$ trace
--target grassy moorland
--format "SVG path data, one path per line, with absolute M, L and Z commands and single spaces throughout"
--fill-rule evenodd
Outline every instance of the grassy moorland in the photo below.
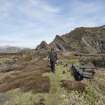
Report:
M 4 103 L 0 103 L 0 105 L 105 105 L 105 71 L 97 71 L 93 80 L 84 80 L 80 82 L 83 84 L 85 84 L 85 90 L 81 92 L 82 91 L 78 91 L 79 86 L 77 85 L 75 89 L 70 87 L 75 87 L 75 81 L 73 77 L 68 69 L 68 67 L 65 67 L 64 64 L 71 64 L 74 63 L 79 64 L 78 59 L 72 58 L 68 59 L 62 59 L 63 63 L 63 64 L 58 64 L 56 67 L 56 73 L 54 74 L 50 72 L 48 72 L 50 68 L 44 69 L 48 66 L 46 64 L 49 62 L 40 60 L 40 67 L 37 62 L 32 61 L 30 65 L 26 66 L 24 70 L 23 68 L 21 71 L 9 73 L 5 75 L 5 79 L 3 76 L 0 80 L 1 84 L 0 85 L 0 90 L 6 92 L 4 93 L 8 98 L 8 100 Z M 63 87 L 61 81 L 64 80 L 70 80 L 72 83 L 72 85 L 69 85 L 69 89 L 68 87 Z M 1 85 L 2 83 L 3 80 L 5 84 L 6 85 Z M 38 73 L 34 72 L 36 71 L 36 68 L 39 72 Z M 47 81 L 47 85 L 46 86 L 46 81 Z M 41 84 L 45 84 L 45 85 L 41 85 Z M 49 83 L 50 85 L 50 86 L 48 85 Z M 42 72 L 41 74 L 39 73 Z M 47 90 L 45 89 L 48 88 Z

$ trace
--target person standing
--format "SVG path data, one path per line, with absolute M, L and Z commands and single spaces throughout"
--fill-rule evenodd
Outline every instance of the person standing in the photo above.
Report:
M 54 74 L 55 72 L 55 65 L 57 61 L 58 57 L 57 58 L 57 53 L 54 48 L 51 48 L 51 51 L 50 51 L 48 56 L 50 64 L 51 70 Z

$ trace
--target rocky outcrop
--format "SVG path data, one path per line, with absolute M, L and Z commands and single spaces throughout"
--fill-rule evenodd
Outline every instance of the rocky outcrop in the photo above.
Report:
M 79 53 L 89 53 L 94 54 L 101 53 L 105 53 L 105 26 L 100 26 L 102 27 L 83 27 L 77 28 L 68 33 L 67 33 L 63 35 L 56 35 L 55 39 L 49 44 L 48 44 L 44 41 L 40 42 L 42 43 L 40 44 L 36 47 L 35 52 L 40 53 L 41 53 L 41 55 L 46 53 L 47 55 L 46 51 L 47 53 L 48 51 L 51 47 L 55 47 L 57 51 L 73 51 Z
M 102 27 L 91 27 L 93 28 L 83 27 L 77 28 L 72 31 L 61 36 L 59 36 L 57 35 L 53 42 L 51 44 L 55 45 L 58 49 L 71 51 L 75 51 L 85 53 L 104 53 L 105 51 L 105 26 L 100 26 Z
M 49 49 L 49 45 L 44 41 L 42 41 L 36 48 L 36 50 L 40 50 L 43 49 L 48 50 Z
M 51 43 L 56 49 L 64 51 L 68 49 L 70 49 L 70 47 L 67 43 L 66 40 L 64 40 L 61 36 L 57 35 L 56 36 L 53 42 Z
M 48 52 L 50 48 L 50 46 L 44 41 L 43 41 L 35 48 L 37 49 L 33 50 L 33 55 L 38 55 L 36 56 L 44 57 L 48 56 Z

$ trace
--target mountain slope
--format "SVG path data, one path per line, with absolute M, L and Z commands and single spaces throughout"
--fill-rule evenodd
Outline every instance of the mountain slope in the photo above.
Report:
M 50 43 L 54 45 L 58 48 L 59 48 L 58 45 L 61 46 L 62 46 L 63 49 L 71 51 L 71 50 L 74 51 L 88 53 L 101 53 L 105 52 L 105 26 L 100 26 L 102 27 L 91 27 L 93 28 L 83 27 L 77 28 L 70 32 L 61 36 L 56 36 L 56 37 L 52 43 Z

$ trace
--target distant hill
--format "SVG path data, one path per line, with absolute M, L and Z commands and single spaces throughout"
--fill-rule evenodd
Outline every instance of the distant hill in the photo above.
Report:
M 52 45 L 61 50 L 75 51 L 79 52 L 88 53 L 104 53 L 105 51 L 105 24 L 104 26 L 98 27 L 83 27 L 77 28 L 72 31 L 61 36 L 57 35 L 53 41 L 50 45 Z
M 2 46 L 4 47 L 0 47 L 0 53 L 17 53 L 21 51 L 22 49 L 18 47 L 6 46 Z

